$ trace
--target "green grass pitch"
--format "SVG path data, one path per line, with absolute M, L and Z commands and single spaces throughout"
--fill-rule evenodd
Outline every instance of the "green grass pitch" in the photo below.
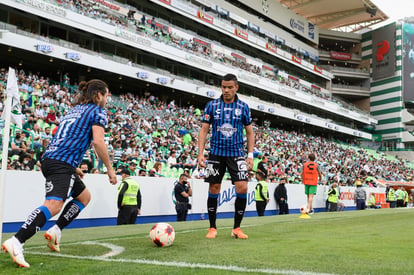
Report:
M 0 274 L 216 274 L 379 274 L 414 274 L 414 209 L 388 209 L 326 213 L 317 213 L 309 219 L 300 219 L 298 214 L 247 218 L 243 219 L 242 228 L 249 236 L 248 240 L 231 239 L 232 219 L 221 219 L 217 221 L 218 235 L 216 239 L 206 239 L 208 221 L 197 221 L 177 223 L 170 223 L 176 231 L 176 239 L 171 247 L 157 248 L 150 240 L 148 234 L 152 224 L 146 224 L 89 228 L 85 229 L 67 229 L 63 231 L 60 253 L 53 253 L 47 248 L 42 231 L 27 242 L 24 248 L 25 258 L 31 265 L 30 269 L 17 268 L 8 254 L 0 254 Z M 3 241 L 12 235 L 3 234 Z

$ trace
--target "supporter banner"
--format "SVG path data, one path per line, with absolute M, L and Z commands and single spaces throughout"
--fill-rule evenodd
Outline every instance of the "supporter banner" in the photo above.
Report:
M 273 69 L 267 66 L 263 65 L 262 64 L 262 68 L 268 70 L 273 71 Z
M 110 9 L 118 11 L 120 10 L 120 7 L 111 3 L 107 2 L 103 0 L 94 0 L 94 2 L 98 3 Z
M 194 37 L 193 42 L 200 44 L 209 48 L 211 48 L 211 43 L 205 42 L 199 39 L 195 38 Z
M 266 49 L 267 49 L 275 53 L 277 53 L 277 47 L 269 43 L 266 43 Z
M 248 39 L 248 34 L 245 32 L 241 30 L 236 28 L 234 32 L 236 36 L 240 37 L 246 40 Z
M 318 72 L 318 73 L 322 74 L 323 70 L 319 67 L 315 65 L 314 66 L 314 71 Z
M 200 19 L 208 23 L 213 24 L 213 18 L 210 16 L 200 11 L 198 11 L 197 16 Z
M 320 90 L 322 89 L 319 87 L 314 85 L 310 86 L 314 89 L 321 91 Z
M 298 57 L 294 55 L 292 55 L 292 61 L 297 62 L 295 63 L 301 64 L 301 58 Z
M 159 0 L 159 1 L 168 5 L 172 4 L 171 3 L 171 0 Z
M 235 53 L 231 53 L 232 56 L 245 62 L 246 62 L 246 58 Z
M 331 58 L 342 60 L 350 60 L 352 59 L 352 55 L 348 53 L 340 52 L 335 52 L 331 51 L 330 54 Z
M 396 43 L 395 39 L 396 29 L 396 24 L 391 25 L 372 31 L 372 76 L 374 80 L 383 79 L 381 78 L 390 77 L 394 75 L 396 68 Z
M 297 78 L 290 75 L 289 74 L 288 78 L 294 81 L 299 81 Z

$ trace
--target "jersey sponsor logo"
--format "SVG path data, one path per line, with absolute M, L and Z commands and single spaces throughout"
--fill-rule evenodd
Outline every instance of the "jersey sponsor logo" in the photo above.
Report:
M 220 109 L 216 109 L 216 112 L 215 110 L 216 115 L 220 115 L 221 111 Z
M 237 129 L 232 127 L 232 125 L 228 123 L 226 123 L 221 126 L 222 127 L 217 127 L 217 131 L 221 133 L 223 135 L 228 138 L 232 136 L 233 134 L 237 132 Z

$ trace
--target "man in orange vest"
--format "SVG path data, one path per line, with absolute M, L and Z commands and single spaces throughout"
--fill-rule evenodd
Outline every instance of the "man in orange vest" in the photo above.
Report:
M 309 213 L 309 214 L 313 214 L 313 208 L 312 204 L 314 195 L 316 195 L 318 180 L 320 181 L 322 178 L 322 174 L 317 163 L 313 161 L 315 161 L 315 155 L 311 152 L 308 157 L 309 161 L 304 164 L 302 171 L 302 181 L 305 186 L 305 193 L 307 196 L 307 206 Z

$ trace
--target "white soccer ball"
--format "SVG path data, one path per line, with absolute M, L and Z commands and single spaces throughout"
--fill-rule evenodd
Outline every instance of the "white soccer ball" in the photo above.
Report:
M 152 241 L 156 246 L 161 247 L 171 246 L 175 238 L 175 232 L 173 228 L 170 224 L 166 223 L 156 223 L 151 229 L 149 235 Z
M 300 212 L 303 214 L 308 214 L 309 210 L 308 211 L 307 205 L 302 205 L 304 206 L 300 207 Z

